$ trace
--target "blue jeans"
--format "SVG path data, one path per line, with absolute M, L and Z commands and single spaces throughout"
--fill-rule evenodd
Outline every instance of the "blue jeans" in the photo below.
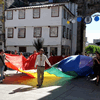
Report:
M 0 75 L 0 80 L 3 80 L 3 75 L 5 66 L 1 66 L 3 67 L 0 67 L 0 71 L 1 77 Z

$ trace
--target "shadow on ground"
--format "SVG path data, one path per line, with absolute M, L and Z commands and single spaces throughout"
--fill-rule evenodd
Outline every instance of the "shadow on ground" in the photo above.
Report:
M 44 96 L 38 99 L 39 100 L 100 100 L 99 97 L 100 99 L 100 87 L 95 85 L 93 81 L 87 80 L 87 77 L 81 77 L 73 79 L 69 80 L 71 79 L 65 78 L 58 78 L 60 77 L 54 78 L 53 77 L 51 78 L 45 77 L 44 80 L 43 86 L 37 90 L 40 90 L 38 91 L 44 92 L 44 95 L 47 90 L 49 94 L 49 95 Z M 8 94 L 14 94 L 18 92 L 24 92 L 29 91 L 36 92 L 34 91 L 38 89 L 36 88 L 37 80 L 36 78 L 32 78 L 29 76 L 25 74 L 19 73 L 18 74 L 14 73 L 16 74 L 11 75 L 13 74 L 6 75 L 6 77 L 3 83 L 1 84 L 11 84 L 15 85 L 16 84 L 20 84 L 21 86 L 21 87 L 13 90 Z M 28 85 L 31 87 L 23 87 L 23 85 Z M 58 86 L 58 87 L 54 89 L 55 88 L 52 88 L 56 86 Z

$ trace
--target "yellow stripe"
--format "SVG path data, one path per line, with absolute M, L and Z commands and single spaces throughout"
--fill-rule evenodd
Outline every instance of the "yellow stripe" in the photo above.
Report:
M 35 72 L 29 71 L 27 72 L 20 69 L 19 70 L 19 71 L 27 74 L 31 74 L 30 75 L 35 77 L 36 79 L 37 77 L 37 72 L 33 73 Z M 49 74 L 48 72 L 44 72 L 44 77 L 57 77 L 57 76 L 53 74 Z

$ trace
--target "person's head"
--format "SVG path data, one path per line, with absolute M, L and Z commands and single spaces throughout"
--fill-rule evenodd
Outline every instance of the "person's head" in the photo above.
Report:
M 10 54 L 12 54 L 12 51 L 10 51 Z
M 23 55 L 21 51 L 20 54 L 21 55 Z
M 41 56 L 44 52 L 44 49 L 42 47 L 40 50 L 40 54 Z
M 38 53 L 36 52 L 38 51 L 34 50 L 33 54 Z
M 15 54 L 17 54 L 17 50 L 15 50 Z
M 96 52 L 96 57 L 99 58 L 100 56 L 100 54 L 97 50 Z
M 1 48 L 0 50 L 0 54 L 3 54 L 4 52 Z
M 52 56 L 52 52 L 50 52 L 50 56 Z

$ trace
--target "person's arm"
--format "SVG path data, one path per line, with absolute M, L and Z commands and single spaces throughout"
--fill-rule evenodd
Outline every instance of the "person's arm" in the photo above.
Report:
M 100 63 L 97 58 L 94 59 L 96 59 L 98 64 L 100 64 Z
M 49 66 L 51 67 L 51 65 L 48 59 L 47 58 L 46 56 L 46 61 Z
M 35 69 L 38 62 L 38 55 L 35 62 L 35 67 L 34 65 Z

